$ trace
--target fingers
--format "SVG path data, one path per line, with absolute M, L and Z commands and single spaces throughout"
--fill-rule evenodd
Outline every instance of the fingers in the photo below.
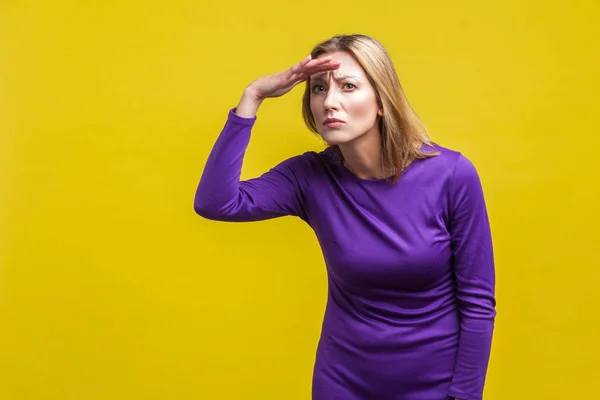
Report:
M 301 79 L 304 80 L 307 78 L 307 74 L 303 73 L 295 73 L 287 80 L 292 81 L 293 81 Z
M 331 56 L 327 56 L 322 58 L 316 59 L 304 65 L 304 68 L 301 69 L 302 72 L 307 72 L 310 74 L 314 73 L 317 71 L 323 71 L 337 69 L 341 64 L 341 62 L 332 60 Z
M 306 80 L 305 76 L 300 78 L 296 79 L 290 82 L 290 90 L 294 88 L 297 85 Z
M 305 79 L 312 75 L 323 72 L 333 71 L 339 69 L 342 64 L 338 62 L 336 63 L 326 62 L 319 65 L 309 67 L 307 66 L 295 72 L 288 76 L 288 79 L 292 79 L 292 77 L 300 75 L 304 76 Z
M 298 63 L 292 66 L 288 71 L 291 75 L 292 74 L 296 73 L 303 68 L 309 63 L 312 61 L 313 61 L 311 56 L 310 55 L 308 56 Z
M 315 68 L 321 66 L 327 65 L 331 65 L 335 64 L 332 60 L 331 56 L 327 56 L 320 58 L 311 60 L 302 67 L 307 68 Z
M 327 64 L 302 71 L 301 72 L 307 76 L 311 76 L 318 73 L 333 71 L 339 69 L 341 65 L 341 63 L 337 63 L 335 64 Z
M 331 56 L 321 57 L 323 58 L 314 59 L 309 55 L 301 61 L 293 66 L 285 72 L 283 79 L 290 85 L 294 86 L 301 82 L 305 81 L 311 75 L 322 72 L 332 71 L 337 69 L 341 66 L 341 62 L 333 62 Z
M 314 59 L 309 55 L 304 59 L 290 68 L 288 71 L 290 76 L 303 70 L 315 68 L 320 66 L 337 64 L 332 62 L 331 56 L 328 56 L 320 58 Z
M 292 74 L 287 77 L 287 83 L 291 85 L 295 85 L 308 79 L 309 76 L 319 73 L 324 72 L 336 70 L 340 67 L 341 63 L 324 63 L 319 66 L 313 66 L 312 68 L 304 69 Z
M 307 64 L 312 60 L 312 56 L 310 55 L 308 55 L 305 59 L 300 62 L 301 65 L 303 66 Z

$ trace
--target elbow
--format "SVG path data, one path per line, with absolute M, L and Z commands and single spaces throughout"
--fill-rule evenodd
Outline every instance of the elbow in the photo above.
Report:
M 497 313 L 494 302 L 488 302 L 483 304 L 479 303 L 471 304 L 467 305 L 463 304 L 460 308 L 461 313 L 463 317 L 468 318 L 472 320 L 489 321 L 494 321 Z
M 206 219 L 218 221 L 228 222 L 242 221 L 239 210 L 234 202 L 226 202 L 224 203 L 218 199 L 207 196 L 201 196 L 197 194 L 194 200 L 194 212 L 198 215 Z
M 219 220 L 220 215 L 217 209 L 206 204 L 204 204 L 196 200 L 194 203 L 194 212 L 198 215 L 206 219 L 213 220 Z
M 212 220 L 218 219 L 219 215 L 219 208 L 212 202 L 208 201 L 208 199 L 204 196 L 199 195 L 199 192 L 197 192 L 194 198 L 194 202 L 193 207 L 196 214 L 204 218 Z
M 210 201 L 205 201 L 201 198 L 196 197 L 194 201 L 194 212 L 198 215 L 206 219 L 217 221 L 227 221 L 231 220 L 234 215 L 228 207 L 221 206 L 217 203 Z
M 209 215 L 208 210 L 203 207 L 196 202 L 194 202 L 194 212 L 198 215 L 205 218 Z
M 210 197 L 207 190 L 202 188 L 202 180 L 196 190 L 194 197 L 193 207 L 196 214 L 204 218 L 209 219 L 213 219 L 216 208 L 213 202 L 210 201 Z
M 458 302 L 461 313 L 464 317 L 476 320 L 494 320 L 496 316 L 496 299 L 492 292 L 488 293 L 482 293 L 467 295 L 458 295 Z

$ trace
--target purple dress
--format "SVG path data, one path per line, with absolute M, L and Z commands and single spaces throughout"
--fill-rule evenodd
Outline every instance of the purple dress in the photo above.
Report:
M 347 170 L 333 150 L 311 151 L 285 160 L 258 178 L 240 181 L 243 159 L 256 118 L 241 118 L 232 109 L 208 159 L 195 196 L 194 208 L 198 214 L 208 219 L 224 221 L 256 221 L 288 215 L 298 216 L 312 227 L 322 248 L 328 275 L 328 299 L 314 366 L 312 390 L 314 400 L 445 400 L 453 397 L 463 400 L 481 399 L 490 352 L 495 314 L 495 272 L 490 227 L 480 180 L 474 166 L 460 153 L 435 145 L 439 156 L 413 162 L 396 184 L 358 178 Z

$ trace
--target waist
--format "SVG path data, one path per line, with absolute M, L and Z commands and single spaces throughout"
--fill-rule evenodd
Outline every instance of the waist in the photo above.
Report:
M 379 310 L 341 307 L 333 301 L 328 301 L 323 323 L 321 335 L 322 340 L 332 343 L 349 351 L 390 351 L 394 352 L 413 351 L 418 348 L 425 348 L 431 346 L 452 347 L 456 345 L 460 331 L 460 318 L 456 304 L 451 302 L 419 312 L 414 310 L 408 313 L 403 310 Z

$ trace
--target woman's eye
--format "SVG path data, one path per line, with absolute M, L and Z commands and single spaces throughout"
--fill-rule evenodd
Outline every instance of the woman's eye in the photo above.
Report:
M 312 88 L 312 92 L 315 93 L 321 92 L 326 90 L 327 89 L 323 86 L 325 85 L 314 85 Z M 356 88 L 356 85 L 355 85 L 351 83 L 347 83 L 343 85 L 344 89 L 352 90 Z

